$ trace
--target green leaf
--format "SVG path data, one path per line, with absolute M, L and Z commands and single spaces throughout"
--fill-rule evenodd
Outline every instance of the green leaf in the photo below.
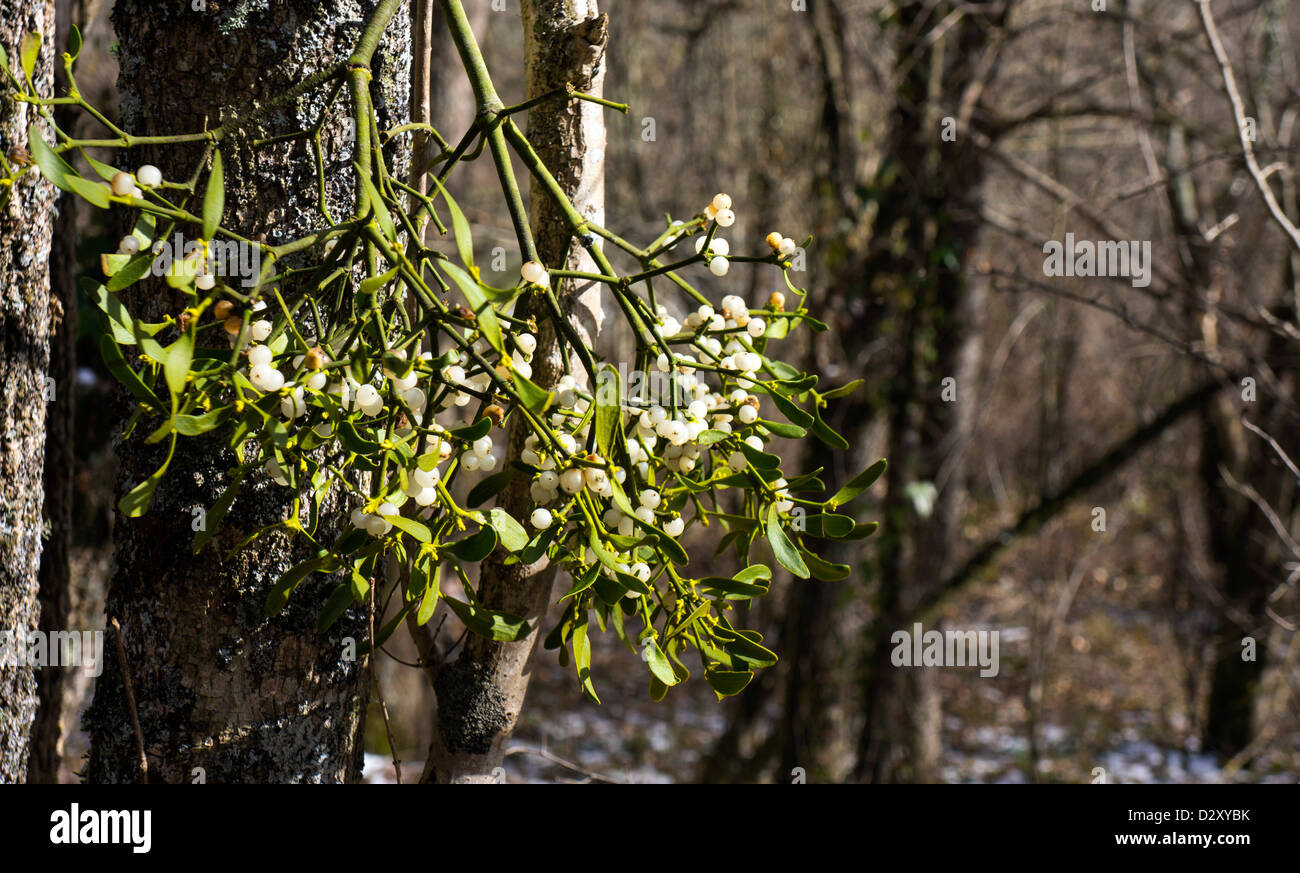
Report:
M 780 467 L 781 459 L 777 456 L 754 448 L 746 442 L 741 442 L 739 446 L 740 450 L 757 470 L 775 470 Z
M 856 379 L 851 382 L 831 390 L 821 395 L 823 399 L 833 399 L 851 394 L 864 384 L 864 379 Z
M 139 376 L 126 362 L 120 348 L 111 335 L 105 334 L 100 337 L 100 347 L 101 353 L 110 372 L 122 384 L 139 400 L 154 409 L 161 410 L 164 406 L 159 399 L 144 383 Z
M 379 289 L 386 285 L 395 278 L 400 270 L 400 265 L 392 268 L 383 274 L 362 280 L 359 287 L 360 294 L 367 297 L 372 295 Z
M 718 638 L 723 640 L 723 647 L 728 653 L 749 665 L 755 667 L 761 667 L 770 666 L 776 663 L 778 659 L 775 653 L 760 645 L 744 633 L 721 626 L 715 629 L 715 634 Z
M 678 678 L 668 658 L 659 647 L 653 638 L 647 637 L 642 644 L 642 655 L 652 674 L 662 683 L 667 686 L 677 685 Z
M 497 641 L 508 642 L 518 641 L 528 634 L 529 626 L 525 620 L 510 614 L 467 603 L 456 598 L 444 595 L 443 599 L 467 628 L 480 635 Z
M 472 443 L 474 441 L 486 435 L 490 432 L 492 425 L 491 419 L 483 417 L 476 420 L 473 424 L 448 431 L 449 435 L 457 439 Z
M 775 390 L 768 391 L 768 393 L 777 409 L 793 424 L 806 429 L 814 424 L 814 417 L 799 407 L 794 403 Z
M 608 459 L 614 456 L 614 448 L 621 425 L 623 416 L 621 400 L 621 378 L 615 368 L 606 364 L 601 367 L 596 380 L 594 423 L 596 431 L 596 446 L 602 457 Z
M 143 251 L 131 257 L 126 263 L 116 270 L 106 283 L 107 290 L 111 292 L 117 292 L 134 284 L 150 272 L 153 263 L 155 259 L 152 251 Z M 97 185 L 93 187 L 102 187 Z
M 132 518 L 139 517 L 147 511 L 153 495 L 158 485 L 161 481 L 173 457 L 177 437 L 173 433 L 168 454 L 160 468 L 119 500 L 118 507 L 122 514 Z
M 596 581 L 599 575 L 601 564 L 595 563 L 584 569 L 583 573 L 577 574 L 574 578 L 574 585 L 558 600 L 562 601 L 568 598 L 576 595 L 590 588 Z
M 104 185 L 87 180 L 74 174 L 64 178 L 67 189 L 77 194 L 96 207 L 106 209 L 110 207 L 109 190 Z M 152 255 L 148 258 L 152 262 Z
M 28 130 L 29 147 L 33 158 L 41 170 L 44 177 L 57 187 L 71 193 L 77 193 L 67 182 L 68 178 L 78 175 L 71 166 L 65 162 L 61 156 L 54 152 L 44 140 L 36 124 L 32 124 Z
M 502 545 L 510 552 L 517 552 L 523 549 L 528 543 L 527 533 L 520 523 L 503 508 L 495 507 L 489 513 L 489 523 L 496 532 Z
M 384 519 L 400 530 L 408 534 L 418 541 L 426 544 L 432 542 L 432 535 L 428 527 L 418 521 L 398 515 L 384 516 Z
M 868 523 L 860 524 L 855 525 L 854 530 L 845 538 L 850 539 L 862 539 L 870 536 L 875 533 L 879 526 L 878 522 L 873 521 Z
M 369 456 L 377 453 L 383 448 L 379 443 L 364 437 L 359 433 L 354 422 L 346 419 L 339 422 L 337 433 L 339 440 L 348 451 L 364 456 Z
M 850 575 L 852 568 L 848 565 L 831 563 L 805 548 L 800 548 L 800 553 L 810 570 L 812 577 L 825 581 L 841 581 Z
M 199 552 L 214 536 L 235 498 L 245 475 L 245 471 L 241 469 L 236 473 L 234 478 L 226 488 L 205 516 L 203 529 L 196 533 L 193 546 L 195 553 Z
M 173 426 L 181 435 L 194 436 L 202 434 L 214 429 L 223 423 L 230 411 L 230 407 L 222 407 L 198 416 L 190 415 L 177 415 L 173 420 Z
M 331 555 L 323 554 L 300 563 L 284 573 L 273 586 L 266 599 L 265 610 L 268 616 L 277 616 L 283 609 L 295 587 L 315 571 L 332 566 L 334 562 Z
M 792 424 L 767 420 L 759 418 L 758 423 L 765 427 L 774 434 L 781 437 L 791 439 L 801 439 L 806 436 L 807 432 L 805 428 Z
M 815 417 L 812 423 L 812 429 L 815 435 L 826 444 L 842 451 L 847 450 L 851 447 L 845 438 L 824 422 L 819 411 L 814 408 Z
M 709 429 L 701 432 L 696 442 L 701 446 L 708 446 L 732 436 L 732 434 L 722 431 Z
M 750 671 L 740 671 L 706 670 L 706 680 L 713 689 L 719 700 L 736 694 L 743 690 L 752 679 L 754 674 Z
M 110 182 L 120 170 L 116 167 L 97 160 L 82 149 L 80 152 L 82 156 L 96 173 L 103 179 Z
M 28 81 L 35 88 L 33 76 L 42 42 L 42 34 L 37 31 L 31 31 L 24 35 L 20 45 L 20 61 L 22 69 Z
M 106 286 L 88 277 L 82 277 L 79 281 L 80 286 L 89 299 L 93 300 L 106 317 L 107 328 L 116 342 L 122 345 L 134 345 L 136 341 L 135 337 L 136 323 L 125 306 L 117 296 L 110 294 Z M 145 334 L 157 333 L 153 331 L 145 330 Z
M 220 150 L 215 150 L 213 156 L 212 167 L 205 192 L 202 213 L 202 231 L 203 239 L 212 240 L 220 221 L 225 207 L 224 174 Z
M 497 532 L 491 526 L 484 526 L 477 532 L 453 543 L 450 548 L 450 552 L 465 563 L 477 563 L 487 557 L 495 548 L 499 540 Z
M 805 520 L 807 535 L 819 538 L 847 538 L 855 528 L 856 522 L 852 517 L 830 513 L 823 513 L 808 516 Z
M 633 516 L 635 526 L 647 532 L 662 551 L 672 562 L 678 565 L 685 565 L 690 562 L 688 555 L 677 541 L 655 526 L 647 524 Z
M 193 336 L 186 332 L 166 348 L 163 360 L 165 377 L 170 391 L 174 395 L 179 395 L 183 393 L 193 356 L 194 348 Z
M 582 689 L 594 702 L 600 703 L 592 681 L 590 668 L 591 648 L 588 633 L 588 623 L 585 617 L 575 624 L 572 635 L 572 644 L 575 666 Z
M 319 617 L 317 625 L 317 633 L 323 633 L 329 629 L 355 601 L 351 585 L 347 582 L 343 582 L 335 589 L 328 599 Z
M 700 587 L 710 592 L 715 592 L 724 595 L 724 599 L 748 599 L 768 594 L 768 587 L 734 579 L 728 579 L 720 577 L 708 577 L 699 581 Z
M 69 44 L 69 54 L 74 61 L 79 57 L 83 43 L 82 36 L 76 24 L 70 25 Z
M 471 489 L 466 498 L 466 507 L 473 508 L 479 506 L 505 489 L 517 474 L 514 469 L 509 468 L 493 474 L 481 480 Z
M 810 578 L 810 571 L 784 531 L 776 505 L 771 505 L 767 514 L 766 532 L 767 538 L 779 563 L 792 573 L 800 578 L 806 579 Z
M 495 312 L 476 278 L 454 263 L 444 260 L 439 264 L 461 290 L 476 318 L 478 327 L 484 336 L 496 351 L 504 356 L 505 352 L 501 331 Z
M 880 459 L 854 478 L 840 489 L 826 504 L 831 508 L 835 508 L 850 502 L 855 499 L 874 483 L 887 468 L 887 463 L 886 459 Z
M 466 267 L 473 267 L 473 247 L 470 226 L 458 204 L 434 174 L 429 174 L 427 178 L 431 179 L 446 200 L 452 220 L 452 227 L 458 252 L 462 261 Z
M 554 393 L 543 389 L 517 371 L 512 369 L 511 376 L 520 400 L 527 409 L 535 415 L 542 415 L 555 399 Z
M 768 369 L 780 379 L 787 381 L 791 381 L 799 379 L 802 375 L 801 371 L 786 362 L 774 359 L 764 359 Z
M 418 626 L 424 626 L 432 616 L 436 607 L 440 594 L 440 584 L 441 564 L 439 563 L 432 568 L 432 572 L 428 577 L 417 614 L 416 619 Z

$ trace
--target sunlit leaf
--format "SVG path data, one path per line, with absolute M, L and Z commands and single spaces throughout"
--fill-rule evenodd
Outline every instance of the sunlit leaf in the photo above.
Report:
M 204 240 L 212 240 L 224 212 L 225 200 L 224 173 L 220 150 L 216 150 L 213 154 L 212 166 L 204 196 L 202 215 L 202 235 Z

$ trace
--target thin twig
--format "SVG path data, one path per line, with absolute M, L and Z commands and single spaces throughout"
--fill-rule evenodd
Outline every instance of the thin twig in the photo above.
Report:
M 1297 466 L 1276 441 L 1273 437 L 1243 417 L 1242 422 L 1244 427 L 1262 438 L 1267 442 L 1296 478 L 1300 483 L 1300 470 Z
M 1231 105 L 1243 154 L 1247 168 L 1272 217 L 1288 237 L 1296 250 L 1300 252 L 1300 231 L 1285 214 L 1277 200 L 1256 158 L 1251 140 L 1247 133 L 1247 120 L 1243 101 L 1238 89 L 1232 69 L 1209 7 L 1209 0 L 1197 0 L 1203 28 L 1221 72 L 1225 91 Z
M 140 766 L 140 783 L 148 783 L 148 762 L 129 669 L 124 645 L 122 628 L 116 617 L 111 617 L 110 622 L 115 632 L 116 644 L 125 693 L 135 735 Z
M 520 754 L 529 754 L 537 756 L 587 777 L 588 781 L 593 781 L 611 784 L 627 784 L 626 780 L 619 780 L 587 769 L 552 753 L 544 746 L 537 747 L 521 745 L 514 745 L 506 751 L 505 756 Z

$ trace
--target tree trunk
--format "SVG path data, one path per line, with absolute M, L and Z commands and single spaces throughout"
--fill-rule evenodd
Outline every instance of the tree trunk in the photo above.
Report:
M 990 51 L 995 59 L 1006 8 L 979 19 L 965 18 L 943 39 L 918 45 L 919 24 L 932 11 L 928 3 L 901 3 L 899 58 L 920 58 L 906 69 L 898 85 L 889 142 L 887 193 L 874 224 L 876 254 L 867 260 L 866 281 L 885 279 L 882 291 L 894 297 L 899 363 L 890 390 L 887 492 L 878 547 L 880 555 L 876 610 L 868 630 L 864 693 L 865 718 L 858 750 L 857 777 L 872 782 L 935 781 L 940 747 L 938 698 L 930 669 L 893 667 L 891 633 L 910 628 L 918 605 L 950 569 L 958 543 L 957 515 L 965 485 L 962 460 L 974 423 L 980 341 L 978 315 L 983 306 L 984 285 L 967 278 L 966 263 L 979 230 L 978 197 L 986 169 L 977 152 L 961 142 L 947 146 L 939 136 L 946 105 L 972 77 L 972 67 Z M 935 487 L 930 512 L 918 512 L 908 487 L 927 482 Z M 943 396 L 943 379 L 954 378 L 952 400 Z
M 503 564 L 504 555 L 498 550 L 482 564 L 478 597 L 485 605 L 525 617 L 532 630 L 522 641 L 501 643 L 471 634 L 456 661 L 440 669 L 435 685 L 438 708 L 438 736 L 431 749 L 425 779 L 441 782 L 491 782 L 517 721 L 530 675 L 528 668 L 550 600 L 556 570 L 544 560 L 529 566 Z M 599 14 L 595 0 L 522 0 L 528 98 L 532 98 L 571 83 L 580 90 L 600 95 L 603 85 L 606 18 Z M 600 107 L 586 102 L 550 100 L 529 111 L 528 135 L 538 154 L 581 214 L 599 223 L 603 221 L 605 131 Z M 535 181 L 531 191 L 530 218 L 540 261 L 549 267 L 595 272 L 589 255 L 571 235 L 562 212 Z M 539 342 L 532 361 L 534 380 L 544 386 L 555 385 L 564 370 L 555 326 L 536 296 L 521 301 L 518 315 L 537 317 Z M 598 289 L 565 281 L 559 292 L 560 305 L 589 337 L 600 331 Z M 516 518 L 526 518 L 531 506 L 527 481 L 516 479 L 497 502 Z M 509 457 L 518 457 L 528 431 L 514 416 L 509 435 Z
M 337 580 L 318 575 L 302 584 L 283 613 L 270 620 L 262 609 L 268 588 L 282 573 L 309 554 L 305 544 L 278 531 L 263 535 L 251 548 L 227 558 L 232 545 L 257 528 L 287 517 L 294 495 L 259 474 L 250 474 L 210 548 L 196 558 L 191 549 L 195 507 L 210 507 L 228 484 L 227 470 L 236 462 L 219 438 L 183 438 L 148 513 L 137 519 L 119 518 L 114 533 L 118 565 L 110 584 L 106 615 L 119 621 L 151 782 L 342 782 L 359 778 L 369 673 L 347 646 L 366 638 L 365 616 L 354 607 L 323 635 L 314 630 L 319 609 Z M 206 12 L 193 12 L 189 3 L 119 0 L 112 15 L 120 41 L 123 127 L 137 134 L 192 132 L 245 113 L 326 66 L 351 54 L 374 2 L 348 0 L 327 4 L 295 0 L 252 11 L 244 4 L 210 4 Z M 326 87 L 266 116 L 262 129 L 222 144 L 226 183 L 226 225 L 249 237 L 284 241 L 324 222 L 315 209 L 317 186 L 310 142 L 286 142 L 252 151 L 249 136 L 295 131 L 315 122 L 330 90 Z M 87 720 L 93 742 L 87 776 L 94 782 L 136 781 L 139 777 L 133 717 L 116 658 L 109 657 Z M 371 66 L 380 129 L 404 122 L 408 109 L 410 46 L 406 4 L 393 17 Z M 336 218 L 352 210 L 354 141 L 346 100 L 337 100 L 323 128 L 327 202 Z M 119 490 L 128 489 L 158 468 L 163 453 L 137 439 L 120 445 Z M 151 322 L 182 305 L 161 283 L 153 282 L 126 295 L 135 315 Z M 132 155 L 132 161 L 155 163 L 168 178 L 186 178 L 201 151 L 175 148 Z M 347 518 L 337 492 L 322 501 L 322 535 L 332 537 Z M 386 160 L 397 168 L 405 158 L 396 152 Z
M 40 630 L 47 632 L 69 629 L 71 524 L 75 465 L 74 442 L 74 412 L 76 404 L 76 343 L 78 323 L 76 220 L 81 207 L 76 198 L 62 198 L 55 225 L 50 266 L 52 304 L 63 314 L 50 343 L 49 375 L 58 390 L 46 413 L 48 438 L 44 475 L 45 518 L 49 520 L 49 536 L 40 558 Z M 58 783 L 61 764 L 63 705 L 66 676 L 64 667 L 48 666 L 38 676 L 39 705 L 32 729 L 28 781 L 32 783 Z M 66 47 L 73 23 L 84 33 L 88 17 L 85 0 L 59 0 L 56 11 L 57 47 Z M 58 107 L 55 112 L 56 121 L 62 130 L 71 130 L 77 111 L 69 107 Z
M 0 649 L 9 641 L 21 646 L 39 625 L 38 578 L 43 536 L 43 472 L 46 438 L 46 400 L 50 341 L 56 313 L 51 307 L 48 268 L 51 245 L 55 188 L 29 172 L 13 187 L 0 215 L 0 385 L 3 391 L 4 452 L 0 460 L 0 635 Z M 27 773 L 30 733 L 37 706 L 35 673 L 31 666 L 0 665 L 0 783 L 23 782 Z M 39 95 L 52 96 L 54 48 L 54 0 L 0 0 L 0 42 L 16 70 L 24 33 L 37 32 L 45 36 L 33 76 Z M 38 118 L 32 106 L 6 99 L 0 106 L 0 144 L 6 151 L 27 145 L 27 127 Z

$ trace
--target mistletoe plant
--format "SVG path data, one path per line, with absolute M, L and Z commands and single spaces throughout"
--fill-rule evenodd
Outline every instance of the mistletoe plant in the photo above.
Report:
M 401 597 L 399 613 L 371 641 L 379 646 L 404 619 L 426 624 L 441 599 L 472 632 L 508 642 L 530 632 L 524 620 L 479 603 L 469 568 L 500 548 L 525 565 L 547 558 L 573 579 L 546 645 L 575 662 L 581 687 L 594 700 L 587 623 L 611 626 L 647 663 L 655 700 L 686 677 L 695 658 L 718 696 L 734 694 L 775 657 L 757 632 L 732 626 L 732 605 L 767 593 L 773 571 L 750 557 L 762 537 L 781 566 L 802 579 L 843 580 L 851 570 L 822 559 L 809 546 L 814 539 L 866 537 L 876 527 L 835 511 L 859 496 L 884 469 L 881 460 L 828 498 L 816 471 L 788 479 L 769 441 L 813 436 L 841 450 L 849 445 L 822 420 L 823 405 L 859 383 L 819 393 L 818 379 L 773 356 L 772 347 L 800 324 L 823 331 L 789 274 L 797 243 L 774 232 L 759 255 L 734 254 L 720 233 L 736 221 L 731 197 L 720 193 L 692 218 L 671 220 L 649 244 L 636 245 L 580 215 L 513 119 L 540 100 L 586 100 L 626 112 L 627 107 L 570 89 L 509 107 L 498 100 L 459 3 L 447 2 L 448 20 L 483 111 L 455 147 L 427 124 L 379 130 L 367 67 L 398 2 L 387 0 L 373 12 L 351 57 L 316 74 L 273 102 L 212 130 L 165 136 L 131 136 L 82 99 L 72 70 L 82 42 L 74 28 L 64 61 L 67 95 L 42 99 L 31 84 L 40 35 L 24 40 L 17 70 L 0 56 L 12 98 L 36 106 L 53 136 L 47 143 L 37 123 L 3 161 L 3 193 L 43 179 L 99 208 L 125 210 L 134 228 L 102 261 L 104 280 L 82 280 L 103 315 L 103 359 L 137 404 L 127 432 L 146 424 L 148 442 L 169 441 L 168 462 L 120 499 L 125 516 L 144 514 L 180 439 L 221 433 L 239 460 L 193 546 L 204 549 L 249 477 L 267 476 L 293 493 L 293 511 L 276 525 L 313 542 L 315 555 L 284 573 L 266 597 L 273 615 L 311 573 L 339 574 L 343 579 L 320 612 L 322 630 L 354 603 L 364 603 L 391 561 L 403 569 L 382 597 Z M 270 109 L 312 92 L 347 85 L 355 131 L 355 210 L 337 221 L 326 208 L 319 128 L 275 134 L 313 140 L 320 188 L 318 229 L 277 245 L 246 239 L 225 225 L 221 145 L 257 126 Z M 475 263 L 469 223 L 444 186 L 452 171 L 487 147 L 494 160 L 523 261 L 519 282 L 504 289 L 486 283 Z M 633 372 L 599 361 L 563 311 L 556 291 L 565 279 L 599 283 L 612 295 L 636 340 Z M 540 264 L 509 156 L 512 151 L 555 200 L 599 271 L 579 272 Z M 687 272 L 701 267 L 722 278 L 734 262 L 782 270 L 789 293 L 773 293 L 760 310 L 731 294 L 714 304 L 690 283 Z M 91 156 L 141 146 L 196 144 L 206 147 L 190 178 L 171 181 L 147 164 L 132 172 Z M 118 294 L 153 273 L 183 295 L 189 306 L 158 323 L 133 318 Z M 731 547 L 745 568 L 732 578 L 697 576 L 679 539 L 696 525 L 719 527 L 717 554 Z M 441 150 L 427 170 L 430 195 L 388 170 L 382 146 L 400 136 L 425 136 Z M 566 371 L 553 385 L 532 380 L 539 325 L 517 314 L 527 296 L 542 304 Z M 349 526 L 331 543 L 318 528 L 320 502 L 336 488 L 353 501 Z M 53 123 L 55 105 L 73 105 L 109 131 L 104 139 L 78 139 Z M 518 519 L 502 508 L 480 509 L 520 476 L 529 480 L 533 507 Z M 248 282 L 227 281 L 229 256 L 240 245 L 261 264 Z M 519 457 L 504 457 L 493 435 L 505 426 L 527 430 Z M 166 241 L 181 230 L 198 235 L 189 253 L 164 265 Z M 424 244 L 428 222 L 455 239 L 455 257 Z M 641 270 L 621 275 L 602 251 L 605 243 L 628 253 Z M 663 277 L 676 291 L 675 306 L 659 302 L 653 280 Z M 465 600 L 441 592 L 444 570 L 459 578 Z M 303 500 L 316 504 L 304 524 Z

